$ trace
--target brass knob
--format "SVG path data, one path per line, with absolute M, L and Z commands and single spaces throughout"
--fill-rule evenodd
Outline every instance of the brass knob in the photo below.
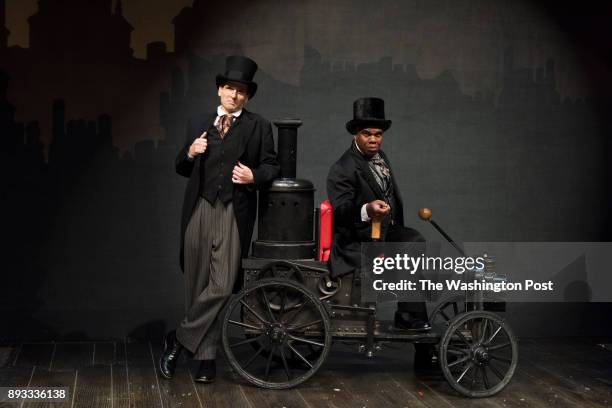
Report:
M 428 208 L 421 208 L 418 213 L 420 218 L 423 220 L 427 221 L 431 219 L 432 215 L 432 211 Z

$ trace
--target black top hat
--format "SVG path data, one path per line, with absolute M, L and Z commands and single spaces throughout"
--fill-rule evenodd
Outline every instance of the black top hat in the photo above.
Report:
M 353 112 L 354 118 L 346 123 L 346 128 L 350 134 L 356 134 L 359 130 L 370 127 L 375 128 L 379 128 L 385 131 L 391 126 L 391 120 L 386 120 L 384 110 L 384 100 L 379 98 L 369 97 L 357 99 L 353 104 Z
M 226 69 L 224 74 L 218 74 L 216 77 L 216 83 L 217 87 L 221 86 L 231 81 L 245 84 L 248 88 L 248 92 L 250 99 L 254 96 L 257 90 L 257 84 L 252 80 L 258 68 L 257 64 L 249 58 L 241 56 L 230 56 L 226 58 Z

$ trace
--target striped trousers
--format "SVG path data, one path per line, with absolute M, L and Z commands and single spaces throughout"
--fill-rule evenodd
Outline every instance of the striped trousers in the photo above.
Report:
M 214 359 L 221 331 L 221 312 L 232 293 L 233 287 L 239 271 L 241 258 L 240 240 L 232 203 L 225 206 L 218 200 L 213 205 L 200 197 L 186 229 L 184 240 L 185 316 L 176 332 L 177 338 L 182 345 L 194 354 L 194 360 Z

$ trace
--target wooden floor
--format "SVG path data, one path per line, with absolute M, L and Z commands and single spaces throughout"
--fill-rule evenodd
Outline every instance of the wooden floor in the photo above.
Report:
M 509 386 L 496 397 L 471 401 L 456 394 L 446 383 L 438 371 L 415 372 L 412 367 L 412 346 L 408 344 L 391 344 L 375 358 L 369 359 L 345 345 L 335 344 L 325 365 L 313 378 L 296 389 L 280 391 L 261 390 L 247 384 L 233 375 L 226 364 L 222 364 L 217 381 L 211 385 L 196 384 L 192 380 L 193 365 L 185 360 L 179 367 L 173 380 L 163 380 L 156 375 L 155 364 L 161 348 L 158 342 L 30 343 L 0 347 L 0 386 L 31 387 L 69 387 L 71 399 L 62 403 L 26 401 L 22 404 L 0 402 L 0 407 L 179 407 L 363 407 L 562 407 L 612 406 L 612 360 L 611 339 L 523 339 L 520 343 L 520 359 L 518 370 Z

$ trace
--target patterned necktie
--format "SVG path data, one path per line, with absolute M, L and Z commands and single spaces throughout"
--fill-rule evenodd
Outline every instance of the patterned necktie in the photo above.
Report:
M 223 139 L 229 130 L 232 124 L 234 116 L 230 114 L 226 114 L 226 115 L 221 116 L 217 124 L 217 129 L 219 133 L 220 138 Z
M 386 196 L 391 194 L 391 189 L 392 187 L 390 170 L 387 164 L 381 156 L 377 152 L 373 157 L 369 159 L 368 163 L 376 181 L 383 192 Z

